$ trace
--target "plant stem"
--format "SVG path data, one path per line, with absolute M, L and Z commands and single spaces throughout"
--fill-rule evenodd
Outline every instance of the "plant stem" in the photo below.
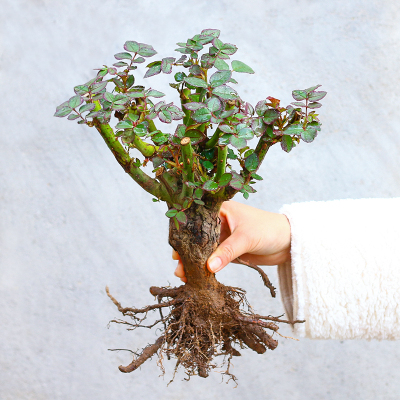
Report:
M 250 172 L 245 167 L 243 170 L 243 174 L 245 178 L 245 183 L 247 184 L 250 180 L 252 172 L 253 173 L 257 172 L 263 161 L 270 147 L 274 144 L 271 140 L 271 139 L 267 137 L 265 133 L 261 137 L 255 149 L 254 153 L 258 156 L 258 161 L 259 159 L 258 165 L 256 169 Z
M 190 95 L 191 91 L 190 89 L 183 89 L 181 93 L 180 99 L 181 101 L 181 106 L 182 110 L 185 114 L 185 116 L 183 120 L 183 124 L 188 127 L 188 123 L 190 118 L 190 110 L 186 109 L 183 105 L 188 102 L 190 101 L 188 97 Z
M 101 135 L 109 148 L 118 162 L 127 173 L 145 190 L 154 196 L 165 201 L 170 201 L 170 197 L 165 188 L 155 180 L 150 177 L 139 168 L 133 164 L 133 161 L 122 145 L 115 136 L 115 135 L 111 127 L 107 124 L 101 124 L 97 118 L 93 118 L 94 125 Z M 96 108 L 101 107 L 97 100 Z
M 218 128 L 217 128 L 214 133 L 212 137 L 207 141 L 205 145 L 205 149 L 210 149 L 214 147 L 217 143 L 219 138 L 219 136 L 222 131 Z
M 182 177 L 183 186 L 182 187 L 182 197 L 191 196 L 193 192 L 193 188 L 187 186 L 184 182 L 194 182 L 193 161 L 193 149 L 191 145 L 191 141 L 189 137 L 184 137 L 181 141 L 181 151 L 183 164 Z
M 225 172 L 226 168 L 226 162 L 227 158 L 228 148 L 227 146 L 219 146 L 218 148 L 217 161 L 217 169 L 214 181 L 218 182 L 221 177 Z
M 148 157 L 150 157 L 155 153 L 156 149 L 154 145 L 148 144 L 141 140 L 140 137 L 135 134 L 134 133 L 133 144 L 140 152 L 141 152 L 143 156 Z

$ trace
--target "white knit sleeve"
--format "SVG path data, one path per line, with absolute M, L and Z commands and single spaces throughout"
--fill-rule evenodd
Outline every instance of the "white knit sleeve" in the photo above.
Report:
M 367 199 L 301 203 L 284 206 L 280 212 L 286 215 L 291 225 L 291 264 L 287 276 L 291 275 L 293 316 L 294 320 L 306 320 L 304 324 L 295 324 L 296 333 L 301 336 L 317 339 L 400 339 L 400 198 L 394 199 Z M 280 282 L 284 303 L 289 301 L 284 279 Z M 285 266 L 279 266 L 283 272 Z

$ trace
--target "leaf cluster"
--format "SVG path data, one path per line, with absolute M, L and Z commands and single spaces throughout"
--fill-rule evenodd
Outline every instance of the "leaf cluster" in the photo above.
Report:
M 289 153 L 301 140 L 307 143 L 312 142 L 316 137 L 321 125 L 315 110 L 321 106 L 320 101 L 327 93 L 319 90 L 320 84 L 304 90 L 294 90 L 292 94 L 295 102 L 283 108 L 278 99 L 271 97 L 259 101 L 255 107 L 242 100 L 232 85 L 237 85 L 234 73 L 254 73 L 251 67 L 238 60 L 229 60 L 238 51 L 235 45 L 220 41 L 220 31 L 216 29 L 206 29 L 184 42 L 179 42 L 176 51 L 182 55 L 178 58 L 170 57 L 148 63 L 144 79 L 161 73 L 170 74 L 177 68 L 171 87 L 178 91 L 181 105 L 177 105 L 158 99 L 166 96 L 161 92 L 135 83 L 134 73 L 138 64 L 157 54 L 152 46 L 128 40 L 124 45 L 125 51 L 114 55 L 117 62 L 110 66 L 99 68 L 95 78 L 74 88 L 75 95 L 57 107 L 55 116 L 68 118 L 98 129 L 109 129 L 113 114 L 118 121 L 112 131 L 115 139 L 120 140 L 129 156 L 131 151 L 137 151 L 138 158 L 132 159 L 135 167 L 140 168 L 152 162 L 154 177 L 149 179 L 163 186 L 165 195 L 157 196 L 156 201 L 163 200 L 169 204 L 168 217 L 173 218 L 177 225 L 186 219 L 184 211 L 194 203 L 203 205 L 211 201 L 228 199 L 240 191 L 246 198 L 255 191 L 252 185 L 261 178 L 257 173 L 267 151 L 273 144 L 280 143 L 283 150 Z M 173 133 L 164 128 L 174 121 L 180 121 Z M 249 141 L 257 139 L 257 146 L 251 149 Z M 235 171 L 234 163 L 241 167 Z M 150 183 L 147 190 L 152 193 Z

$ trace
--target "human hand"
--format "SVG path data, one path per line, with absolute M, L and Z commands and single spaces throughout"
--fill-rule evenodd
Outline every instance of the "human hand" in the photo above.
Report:
M 219 271 L 226 266 L 229 262 L 233 262 L 239 257 L 244 261 L 259 265 L 276 265 L 284 262 L 290 260 L 290 246 L 291 242 L 290 229 L 290 225 L 285 215 L 265 211 L 230 200 L 223 203 L 219 215 L 221 222 L 221 229 L 220 244 L 216 250 L 209 258 L 207 262 L 207 266 L 210 271 L 214 273 Z M 186 282 L 183 265 L 177 252 L 173 251 L 172 259 L 178 260 L 178 264 L 174 274 Z

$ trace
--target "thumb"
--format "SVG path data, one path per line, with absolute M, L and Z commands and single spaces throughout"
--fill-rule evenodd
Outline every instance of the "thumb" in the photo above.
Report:
M 236 230 L 224 241 L 220 244 L 216 250 L 209 258 L 207 262 L 208 269 L 212 272 L 215 273 L 223 269 L 226 265 L 242 255 L 248 252 L 249 243 L 248 236 L 244 232 L 240 232 L 240 230 Z

